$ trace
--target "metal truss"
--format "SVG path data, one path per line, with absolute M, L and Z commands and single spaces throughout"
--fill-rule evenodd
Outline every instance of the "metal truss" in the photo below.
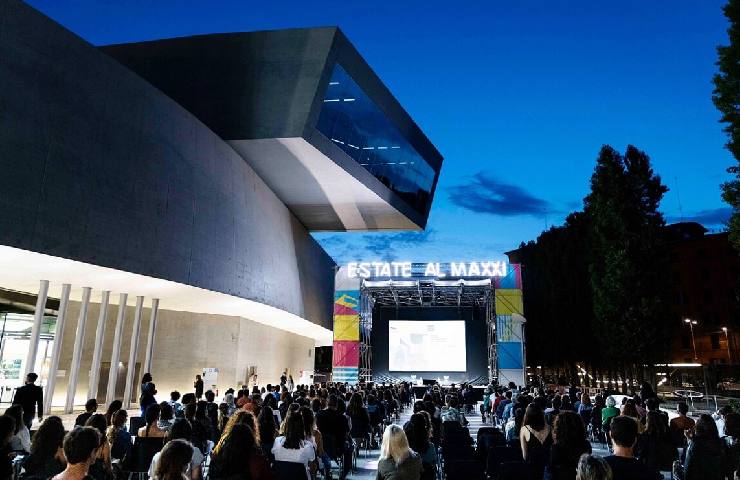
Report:
M 371 368 L 372 354 L 371 336 L 372 328 L 372 311 L 375 306 L 396 307 L 480 307 L 485 309 L 487 334 L 488 370 L 489 382 L 498 378 L 496 351 L 496 320 L 493 282 L 489 279 L 479 280 L 468 280 L 460 279 L 448 280 L 426 279 L 390 280 L 377 280 L 367 279 L 362 282 L 360 293 L 361 312 L 360 317 L 360 381 L 372 381 L 373 377 Z

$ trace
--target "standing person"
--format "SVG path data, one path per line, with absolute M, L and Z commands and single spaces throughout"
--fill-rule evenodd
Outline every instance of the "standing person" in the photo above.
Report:
M 200 374 L 196 374 L 195 380 L 194 382 L 195 396 L 197 400 L 201 400 L 204 390 L 204 384 Z
M 636 443 L 638 435 L 638 426 L 636 421 L 632 417 L 620 415 L 612 418 L 610 427 L 613 450 L 613 454 L 604 458 L 611 468 L 613 473 L 613 480 L 661 480 L 663 477 L 658 471 L 640 463 L 634 456 L 634 447 Z
M 422 472 L 422 462 L 420 456 L 410 449 L 406 435 L 400 426 L 393 424 L 386 428 L 382 439 L 380 460 L 379 460 L 376 480 L 418 480 Z
M 141 389 L 141 393 L 139 401 L 141 412 L 143 417 L 145 414 L 147 409 L 150 405 L 157 404 L 155 397 L 157 390 L 150 373 L 145 373 L 142 378 Z
M 38 375 L 32 372 L 27 375 L 24 385 L 16 389 L 12 404 L 17 404 L 22 406 L 24 412 L 23 417 L 23 421 L 28 429 L 31 429 L 35 411 L 36 412 L 40 423 L 43 419 L 43 389 L 39 386 L 35 385 Z
M 100 434 L 95 428 L 89 427 L 76 427 L 66 435 L 63 444 L 64 453 L 67 463 L 65 470 L 53 477 L 53 480 L 78 480 L 89 479 L 88 473 L 91 465 L 95 462 L 100 444 Z

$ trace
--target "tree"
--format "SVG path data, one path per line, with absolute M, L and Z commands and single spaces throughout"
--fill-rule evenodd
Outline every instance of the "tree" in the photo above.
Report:
M 585 212 L 589 219 L 591 247 L 589 270 L 594 312 L 594 328 L 604 355 L 612 365 L 622 370 L 629 365 L 640 365 L 664 361 L 668 352 L 670 322 L 666 283 L 667 261 L 661 243 L 661 229 L 666 223 L 658 210 L 659 204 L 667 189 L 651 168 L 649 156 L 630 145 L 623 156 L 608 145 L 601 149 L 591 181 L 591 192 L 584 200 Z
M 724 130 L 729 138 L 726 146 L 737 162 L 740 162 L 740 0 L 729 0 L 723 10 L 730 23 L 728 30 L 729 45 L 718 47 L 718 63 L 719 71 L 714 77 L 715 88 L 712 99 L 716 107 L 722 114 L 720 122 L 727 124 Z M 730 241 L 740 253 L 740 165 L 734 165 L 727 169 L 728 173 L 735 175 L 733 179 L 721 185 L 723 200 L 732 207 L 733 212 L 728 223 Z

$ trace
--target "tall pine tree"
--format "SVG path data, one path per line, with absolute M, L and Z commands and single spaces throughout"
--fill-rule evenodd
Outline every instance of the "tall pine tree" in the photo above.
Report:
M 718 47 L 718 63 L 719 71 L 714 78 L 715 89 L 713 93 L 713 102 L 722 115 L 720 121 L 727 124 L 724 129 L 729 138 L 726 146 L 735 158 L 736 162 L 740 162 L 740 0 L 729 0 L 724 9 L 724 13 L 730 23 L 728 31 L 729 45 Z M 730 239 L 736 250 L 740 253 L 740 165 L 736 164 L 726 170 L 734 176 L 733 180 L 721 184 L 723 200 L 732 207 L 733 213 L 728 223 Z
M 628 365 L 660 362 L 666 359 L 670 328 L 668 315 L 669 307 L 665 286 L 667 263 L 661 246 L 660 231 L 665 222 L 657 207 L 667 189 L 652 169 L 648 155 L 630 145 L 623 156 L 610 146 L 603 146 L 600 152 L 591 182 L 591 193 L 584 199 L 585 213 L 589 216 L 591 252 L 589 269 L 593 299 L 595 330 L 606 360 L 616 368 L 622 369 Z

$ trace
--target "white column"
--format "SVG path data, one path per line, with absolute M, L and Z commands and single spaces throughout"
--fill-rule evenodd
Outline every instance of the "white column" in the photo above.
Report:
M 108 382 L 107 386 L 106 401 L 109 405 L 115 398 L 118 369 L 120 358 L 121 340 L 125 317 L 125 312 L 127 300 L 127 294 L 122 292 L 119 296 L 119 306 L 114 334 L 111 359 Z
M 65 404 L 65 413 L 73 413 L 75 396 L 84 340 L 85 329 L 91 291 L 91 287 L 84 287 L 82 297 L 73 351 L 72 360 L 69 371 L 67 392 Z
M 51 409 L 53 396 L 61 351 L 62 343 L 68 308 L 71 284 L 63 284 L 55 330 L 55 334 L 50 367 L 47 382 L 46 391 L 44 395 L 44 414 L 49 416 Z
M 99 384 L 101 360 L 102 358 L 102 351 L 105 334 L 107 318 L 107 311 L 109 303 L 110 291 L 103 291 L 101 298 L 100 309 L 96 333 L 92 362 L 90 371 L 88 391 L 88 399 L 97 397 L 97 393 Z
M 131 405 L 131 396 L 134 389 L 136 359 L 138 351 L 138 345 L 144 297 L 142 296 L 137 296 L 136 306 L 131 338 L 130 350 L 129 355 L 123 404 L 123 409 L 129 409 Z
M 44 315 L 48 292 L 49 282 L 48 280 L 41 280 L 34 316 L 34 322 L 32 327 L 28 353 L 27 354 L 24 373 L 22 381 L 25 381 L 25 378 L 28 373 L 34 372 L 41 327 Z
M 147 344 L 145 354 L 145 360 L 143 368 L 143 373 L 151 373 L 152 365 L 152 360 L 157 319 L 159 299 L 153 297 L 152 302 L 149 327 L 148 332 Z

